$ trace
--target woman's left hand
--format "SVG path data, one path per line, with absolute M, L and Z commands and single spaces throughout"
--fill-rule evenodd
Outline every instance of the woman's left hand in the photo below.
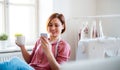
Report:
M 49 38 L 47 38 L 43 36 L 40 37 L 41 42 L 41 46 L 45 54 L 47 54 L 51 52 L 52 52 L 52 47 L 48 39 Z

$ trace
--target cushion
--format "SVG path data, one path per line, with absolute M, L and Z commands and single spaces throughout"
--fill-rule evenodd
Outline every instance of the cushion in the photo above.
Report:
M 24 61 L 17 57 L 13 57 L 13 58 L 7 61 L 1 62 L 0 63 L 0 70 L 35 70 Z

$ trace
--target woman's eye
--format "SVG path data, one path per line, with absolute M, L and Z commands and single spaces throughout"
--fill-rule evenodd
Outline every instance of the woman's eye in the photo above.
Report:
M 52 27 L 51 23 L 49 26 L 48 24 L 48 26 Z
M 59 27 L 61 25 L 55 25 L 55 27 Z
M 57 24 L 48 24 L 49 27 L 54 27 L 52 26 L 56 27 L 59 27 L 61 25 Z

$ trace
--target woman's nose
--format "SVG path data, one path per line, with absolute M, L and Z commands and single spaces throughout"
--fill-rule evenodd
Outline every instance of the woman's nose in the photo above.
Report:
M 52 26 L 51 29 L 54 30 L 55 28 L 55 26 Z

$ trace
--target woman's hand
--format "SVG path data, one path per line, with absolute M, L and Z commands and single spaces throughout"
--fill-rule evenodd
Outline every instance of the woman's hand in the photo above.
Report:
M 16 45 L 20 47 L 20 48 L 25 46 L 18 43 L 15 41 Z
M 48 37 L 41 36 L 40 38 L 41 42 L 41 46 L 45 54 L 51 53 L 52 51 L 52 47 L 48 39 L 46 38 Z

